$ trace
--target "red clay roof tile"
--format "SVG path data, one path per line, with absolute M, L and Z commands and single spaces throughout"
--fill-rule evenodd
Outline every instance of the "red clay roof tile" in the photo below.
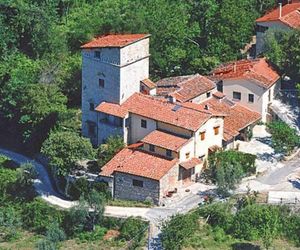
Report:
M 142 142 L 150 144 L 163 148 L 178 152 L 178 151 L 184 144 L 188 142 L 189 139 L 175 135 L 161 131 L 157 130 L 155 130 L 149 134 L 141 140 Z
M 156 84 L 149 79 L 145 79 L 141 81 L 142 83 L 150 89 L 152 89 L 156 88 Z
M 157 89 L 157 95 L 170 95 L 175 97 L 177 101 L 182 102 L 186 102 L 190 100 L 215 88 L 215 83 L 206 77 L 198 74 L 190 76 L 173 77 L 162 79 L 156 83 L 158 88 Z
M 171 103 L 165 100 L 158 99 L 150 96 L 139 93 L 135 93 L 125 101 L 122 105 L 114 104 L 101 103 L 95 110 L 101 112 L 113 115 L 117 115 L 121 117 L 125 115 L 125 110 L 130 113 L 136 114 L 147 118 L 166 123 L 192 131 L 197 131 L 211 116 L 209 113 L 201 111 L 194 110 L 180 105 Z
M 211 78 L 218 80 L 233 79 L 246 79 L 254 81 L 257 84 L 265 88 L 269 88 L 276 83 L 280 76 L 272 66 L 267 62 L 265 58 L 260 58 L 258 59 L 252 59 L 242 60 L 226 63 L 220 66 L 213 70 Z
M 279 7 L 276 8 L 272 10 L 263 16 L 257 19 L 256 22 L 267 22 L 278 21 L 282 22 L 292 28 L 299 28 L 300 26 L 300 3 L 290 3 L 292 4 L 287 4 L 282 7 L 282 14 L 280 18 L 280 11 Z
M 171 159 L 165 158 L 161 156 L 152 154 L 138 149 L 133 149 L 125 148 L 115 155 L 101 170 L 100 175 L 105 176 L 111 176 L 115 172 L 119 172 L 149 178 L 155 180 L 160 180 L 164 175 L 168 173 L 169 170 L 177 164 L 178 159 Z
M 193 158 L 185 162 L 180 163 L 179 165 L 185 169 L 187 170 L 192 168 L 198 165 L 203 163 L 203 161 L 201 159 L 197 158 Z
M 149 34 L 109 34 L 111 35 L 106 35 L 98 37 L 80 47 L 83 49 L 99 48 L 108 47 L 123 47 L 135 42 L 141 40 L 150 36 Z

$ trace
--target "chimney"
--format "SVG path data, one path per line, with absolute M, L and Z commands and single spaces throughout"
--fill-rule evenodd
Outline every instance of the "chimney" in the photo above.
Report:
M 283 17 L 282 16 L 282 3 L 279 3 L 279 18 Z
M 236 71 L 237 65 L 237 64 L 235 61 L 233 68 L 235 74 Z
M 169 102 L 174 104 L 175 102 L 176 104 L 176 98 L 173 96 L 168 96 L 168 100 Z
M 206 104 L 204 107 L 205 110 L 209 110 L 209 106 Z

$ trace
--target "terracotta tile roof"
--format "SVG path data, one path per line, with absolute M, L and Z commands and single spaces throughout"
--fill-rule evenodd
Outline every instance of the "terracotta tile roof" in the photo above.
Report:
M 292 4 L 287 4 L 283 6 L 282 7 L 282 14 L 280 18 L 280 8 L 278 7 L 272 10 L 262 17 L 258 18 L 255 22 L 267 22 L 278 21 L 283 23 L 287 25 L 292 28 L 299 28 L 300 26 L 300 3 L 290 3 Z
M 166 123 L 192 131 L 196 131 L 212 116 L 206 112 L 199 111 L 184 107 L 180 105 L 171 103 L 163 99 L 163 100 L 139 93 L 135 93 L 125 101 L 122 105 L 114 104 L 108 104 L 104 102 L 97 106 L 95 110 L 105 113 L 114 115 L 117 114 L 120 116 L 125 114 L 125 110 L 130 113 L 136 114 L 147 118 Z
M 225 96 L 226 95 L 221 92 L 217 91 L 212 94 L 212 95 L 217 98 L 221 99 L 225 97 Z
M 192 168 L 198 165 L 203 163 L 203 161 L 201 159 L 197 158 L 193 158 L 185 162 L 180 163 L 179 165 L 187 170 Z
M 209 99 L 198 104 L 194 103 L 188 103 L 184 104 L 192 108 L 200 110 L 204 110 L 207 112 L 209 112 L 213 115 L 222 115 L 223 113 L 224 119 L 224 134 L 223 136 L 225 141 L 229 140 L 240 133 L 241 130 L 257 121 L 261 119 L 261 115 L 259 113 L 252 110 L 238 103 L 229 100 L 225 97 L 222 99 L 212 97 Z M 207 111 L 205 107 L 209 109 Z
M 224 135 L 225 133 L 224 139 L 225 141 L 225 136 L 226 137 L 228 141 L 228 137 L 233 137 L 238 135 L 241 130 L 256 122 L 261 119 L 261 115 L 258 113 L 249 109 L 246 107 L 240 104 L 236 103 L 229 111 L 229 115 L 224 118 Z
M 101 104 L 96 107 L 95 111 L 97 111 L 105 113 L 122 118 L 125 118 L 128 113 L 128 109 L 124 108 L 121 106 L 117 104 L 112 103 L 102 102 Z
M 190 76 L 185 76 L 166 78 L 161 80 L 156 83 L 158 88 L 157 89 L 157 95 L 170 95 L 176 98 L 177 101 L 181 102 L 185 102 L 190 100 L 215 88 L 215 83 L 206 77 L 198 74 Z
M 81 46 L 81 48 L 86 49 L 95 48 L 114 47 L 123 47 L 135 42 L 141 40 L 150 36 L 149 34 L 109 34 L 111 35 L 106 35 L 98 37 L 87 43 Z
M 100 175 L 105 176 L 111 176 L 114 172 L 118 172 L 125 173 L 133 175 L 140 176 L 156 180 L 160 180 L 171 168 L 177 164 L 178 159 L 169 159 L 143 151 L 139 149 L 133 149 L 125 148 L 115 155 L 101 170 Z
M 150 89 L 152 89 L 156 88 L 156 84 L 152 81 L 149 79 L 145 79 L 141 81 L 142 83 Z
M 178 151 L 184 144 L 188 142 L 189 139 L 175 135 L 161 131 L 157 130 L 155 130 L 149 134 L 141 140 L 142 142 L 150 144 L 167 149 L 178 152 Z
M 220 66 L 213 70 L 211 78 L 218 80 L 233 79 L 245 79 L 254 81 L 257 84 L 265 88 L 269 88 L 276 83 L 280 76 L 271 65 L 267 62 L 265 58 L 259 58 L 257 59 L 253 59 L 241 60 L 224 64 Z

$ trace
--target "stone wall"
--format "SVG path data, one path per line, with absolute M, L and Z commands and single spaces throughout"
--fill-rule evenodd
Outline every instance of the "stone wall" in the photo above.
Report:
M 118 172 L 114 172 L 114 197 L 118 199 L 133 200 L 139 201 L 152 200 L 154 204 L 159 204 L 159 181 L 154 180 L 147 178 L 132 175 Z M 143 187 L 141 187 L 133 186 L 133 180 L 136 180 L 143 181 Z

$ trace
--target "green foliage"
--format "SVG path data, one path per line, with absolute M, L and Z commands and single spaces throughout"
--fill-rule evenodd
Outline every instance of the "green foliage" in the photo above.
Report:
M 64 176 L 68 174 L 78 160 L 89 159 L 93 159 L 95 156 L 95 152 L 89 140 L 80 136 L 73 132 L 63 131 L 52 131 L 50 134 L 48 139 L 43 143 L 42 147 L 41 152 L 48 157 L 50 161 L 50 165 L 57 175 Z
M 193 213 L 184 215 L 177 214 L 179 215 L 174 216 L 168 221 L 163 224 L 161 238 L 164 249 L 169 250 L 177 250 L 181 249 L 184 240 L 190 236 L 197 228 L 198 226 L 198 222 L 196 213 Z
M 56 244 L 46 239 L 42 239 L 38 241 L 37 244 L 37 249 L 40 250 L 57 250 Z
M 103 227 L 99 226 L 96 226 L 94 231 L 90 232 L 81 232 L 81 233 L 77 235 L 77 237 L 82 243 L 94 241 L 102 240 L 107 231 L 107 229 Z
M 233 216 L 231 212 L 232 210 L 232 205 L 228 203 L 223 204 L 221 203 L 215 203 L 202 207 L 201 206 L 198 210 L 200 216 L 206 219 L 208 223 L 214 227 L 221 227 L 226 233 L 232 225 L 233 220 Z
M 46 234 L 46 238 L 50 241 L 54 243 L 59 243 L 57 242 L 64 241 L 66 238 L 66 236 L 63 230 L 62 230 L 57 222 L 53 222 L 55 223 L 51 223 L 47 228 Z
M 23 224 L 26 228 L 31 229 L 39 233 L 44 233 L 46 232 L 49 225 L 54 222 L 60 223 L 63 219 L 63 213 L 50 206 L 39 198 L 36 198 L 35 200 L 29 203 L 26 203 L 24 207 L 22 212 Z
M 18 231 L 22 224 L 21 219 L 20 213 L 12 206 L 7 206 L 5 207 L 0 207 L 0 230 L 2 233 L 0 238 L 1 238 L 5 241 L 9 241 L 15 239 L 19 236 Z
M 272 136 L 272 145 L 275 151 L 283 153 L 287 155 L 291 153 L 294 149 L 296 147 L 300 145 L 300 138 L 297 134 L 296 130 L 292 128 L 285 123 L 281 121 L 275 121 L 268 124 L 267 125 L 268 129 L 269 129 Z
M 278 208 L 270 206 L 266 206 L 260 205 L 261 206 L 253 205 L 249 205 L 237 213 L 237 215 L 235 216 L 232 230 L 234 235 L 239 238 L 249 240 L 255 240 L 262 239 L 264 245 L 267 249 L 271 246 L 272 242 L 280 233 L 281 228 L 280 221 L 280 212 Z
M 89 183 L 86 178 L 83 177 L 76 180 L 72 184 L 71 182 L 69 186 L 68 195 L 74 200 L 78 200 L 82 195 L 83 197 L 86 196 L 89 192 L 90 190 Z
M 287 217 L 286 215 L 284 218 L 284 222 L 283 229 L 285 238 L 286 237 L 292 241 L 299 247 L 300 245 L 300 236 L 299 238 L 300 232 L 300 218 L 299 213 L 298 215 L 294 215 Z
M 72 208 L 71 208 L 70 212 L 66 215 L 64 222 L 64 226 L 65 230 L 68 235 L 77 235 L 85 231 L 94 231 L 96 226 L 100 224 L 102 221 L 104 211 L 104 207 L 105 201 L 104 196 L 93 190 L 85 197 L 81 197 L 78 205 Z
M 229 190 L 234 189 L 236 184 L 240 181 L 242 177 L 246 176 L 248 174 L 252 174 L 256 172 L 255 163 L 256 156 L 233 150 L 227 150 L 225 151 L 219 151 L 213 154 L 209 158 L 209 170 L 211 179 L 216 183 L 218 187 L 218 191 L 223 195 L 227 195 Z
M 278 66 L 282 73 L 284 73 L 293 79 L 299 81 L 300 79 L 300 60 L 298 55 L 300 55 L 300 31 L 296 30 L 291 30 L 287 32 L 280 31 L 279 29 L 275 31 L 268 31 L 265 41 L 265 47 L 266 51 L 265 54 L 268 59 L 276 65 Z
M 11 191 L 13 186 L 17 180 L 18 178 L 18 174 L 16 171 L 9 169 L 1 168 L 0 166 L 0 194 L 1 200 L 7 198 L 7 194 Z
M 79 234 L 85 230 L 88 219 L 89 212 L 85 205 L 84 201 L 80 200 L 79 204 L 76 206 L 71 208 L 69 212 L 66 216 L 63 225 L 64 225 L 64 229 L 66 233 L 68 236 L 72 236 L 78 234 Z
M 139 237 L 140 240 L 142 238 L 144 234 L 143 233 L 147 227 L 146 223 L 136 218 L 130 217 L 125 220 L 120 229 L 120 238 L 124 239 L 128 241 L 133 239 L 134 238 Z
M 122 149 L 123 149 L 125 145 L 123 141 L 122 137 L 118 136 L 111 136 L 107 139 L 106 144 L 99 145 L 101 146 L 98 149 L 98 163 L 100 167 L 104 166 L 108 161 L 112 159 L 113 156 Z

